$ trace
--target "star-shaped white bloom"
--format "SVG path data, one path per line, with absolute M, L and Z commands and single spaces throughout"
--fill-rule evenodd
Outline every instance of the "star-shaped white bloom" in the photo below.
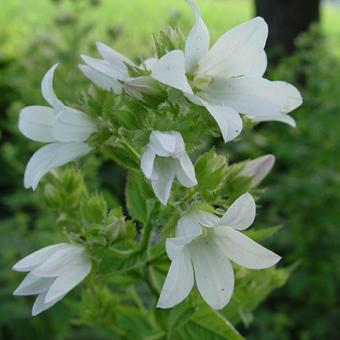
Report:
M 250 194 L 246 193 L 240 197 L 231 205 L 222 218 L 219 218 L 213 214 L 200 210 L 193 211 L 185 215 L 178 221 L 176 229 L 176 237 L 167 239 L 166 244 L 166 250 L 171 262 L 170 268 L 163 286 L 157 306 L 161 308 L 171 308 L 185 299 L 193 287 L 195 280 L 198 289 L 204 300 L 214 309 L 221 309 L 228 303 L 232 295 L 234 284 L 234 275 L 230 260 L 246 268 L 257 269 L 267 268 L 274 265 L 280 260 L 279 256 L 244 235 L 241 231 L 246 229 L 253 223 L 255 216 L 255 202 Z
M 176 177 L 182 185 L 189 188 L 196 185 L 197 182 L 193 165 L 189 157 L 185 151 L 185 145 L 182 137 L 180 133 L 176 131 L 169 131 L 165 132 L 157 131 L 152 131 L 148 144 L 141 159 L 141 168 L 144 174 L 151 182 L 154 192 L 162 204 L 166 206 L 170 193 L 171 187 L 175 177 Z
M 19 129 L 24 135 L 32 140 L 45 143 L 49 143 L 41 148 L 33 154 L 27 165 L 24 178 L 24 186 L 35 190 L 40 180 L 46 173 L 55 168 L 63 165 L 90 152 L 90 148 L 85 142 L 88 138 L 95 130 L 95 126 L 88 116 L 83 112 L 66 106 L 57 98 L 53 89 L 53 77 L 57 64 L 50 68 L 43 78 L 41 86 L 42 94 L 44 98 L 51 106 L 29 106 L 22 109 L 19 118 Z
M 241 171 L 240 174 L 243 176 L 251 178 L 251 186 L 254 187 L 256 186 L 266 177 L 273 167 L 275 162 L 275 156 L 270 154 L 269 155 L 265 155 L 252 160 L 247 162 L 245 166 Z
M 103 43 L 98 42 L 96 45 L 99 53 L 103 59 L 99 59 L 84 55 L 80 56 L 87 65 L 78 65 L 83 74 L 93 82 L 98 87 L 108 91 L 112 91 L 117 94 L 121 93 L 123 89 L 130 95 L 139 99 L 142 99 L 142 94 L 153 94 L 157 92 L 157 83 L 151 76 L 130 77 L 129 74 L 128 66 L 135 68 L 139 67 L 129 59 Z M 147 70 L 158 59 L 151 58 L 144 61 L 144 63 L 139 66 Z
M 241 132 L 243 124 L 239 113 L 243 113 L 255 121 L 283 121 L 295 127 L 295 120 L 286 114 L 302 104 L 302 98 L 299 92 L 294 86 L 282 81 L 272 81 L 262 78 L 267 66 L 267 60 L 264 48 L 268 33 L 268 27 L 264 20 L 258 17 L 236 27 L 222 35 L 209 51 L 210 39 L 208 30 L 200 15 L 199 9 L 192 0 L 186 0 L 192 7 L 196 22 L 186 41 L 184 52 L 180 50 L 170 51 L 151 67 L 153 77 L 164 84 L 181 90 L 189 100 L 196 104 L 205 106 L 218 124 L 225 142 L 232 140 Z
M 24 258 L 13 266 L 13 270 L 20 272 L 29 272 L 25 278 L 13 294 L 19 296 L 34 295 L 38 295 L 33 306 L 32 315 L 36 315 L 49 308 L 61 300 L 64 296 L 84 279 L 89 273 L 91 269 L 91 261 L 89 256 L 86 251 L 82 246 L 65 243 L 53 245 L 41 249 Z

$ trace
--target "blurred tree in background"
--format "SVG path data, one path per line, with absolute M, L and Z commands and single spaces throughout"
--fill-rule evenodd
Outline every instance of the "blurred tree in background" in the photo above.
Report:
M 269 25 L 269 34 L 267 43 L 267 47 L 271 61 L 276 61 L 285 55 L 290 54 L 294 51 L 296 38 L 301 34 L 309 30 L 311 24 L 319 22 L 320 16 L 320 0 L 255 0 L 255 9 L 256 15 L 263 17 Z

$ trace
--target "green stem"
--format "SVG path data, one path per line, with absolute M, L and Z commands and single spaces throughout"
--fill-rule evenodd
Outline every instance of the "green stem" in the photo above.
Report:
M 131 255 L 136 252 L 134 251 L 136 250 L 122 250 L 110 247 L 112 248 L 108 249 L 114 254 L 118 256 L 126 256 Z
M 186 204 L 189 201 L 194 197 L 197 195 L 197 191 L 194 189 L 190 189 L 192 190 L 189 190 L 180 203 L 182 205 Z
M 143 252 L 150 249 L 149 248 L 151 239 L 152 225 L 148 220 L 144 226 L 144 228 L 141 242 L 139 252 Z
M 161 254 L 156 256 L 152 258 L 147 261 L 146 265 L 151 265 L 155 262 L 161 258 L 165 255 L 165 252 L 161 253 Z
M 151 266 L 146 266 L 144 270 L 144 275 L 145 281 L 153 295 L 158 299 L 160 292 L 158 287 L 154 279 L 152 270 Z
M 138 153 L 130 144 L 121 133 L 118 129 L 117 134 L 119 136 L 120 140 L 130 151 L 138 160 L 140 159 L 140 155 Z

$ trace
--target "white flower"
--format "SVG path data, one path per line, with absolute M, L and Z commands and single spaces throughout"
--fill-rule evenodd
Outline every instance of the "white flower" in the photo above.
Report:
M 185 151 L 185 145 L 182 137 L 180 133 L 175 131 L 162 132 L 160 131 L 153 131 L 150 135 L 149 143 L 146 147 L 141 159 L 141 168 L 144 174 L 151 182 L 154 192 L 163 205 L 166 205 L 170 194 L 171 187 L 175 176 L 184 187 L 191 187 L 197 184 L 193 165 L 189 157 Z
M 172 262 L 163 287 L 157 306 L 161 308 L 171 308 L 185 299 L 193 287 L 195 278 L 198 290 L 205 301 L 214 309 L 221 309 L 228 303 L 232 295 L 234 284 L 234 275 L 230 260 L 246 268 L 257 269 L 267 268 L 274 265 L 280 260 L 279 256 L 255 242 L 239 231 L 247 229 L 253 223 L 255 216 L 255 202 L 250 194 L 246 193 L 240 197 L 231 205 L 222 218 L 201 210 L 194 211 L 184 216 L 178 221 L 176 229 L 176 237 L 167 239 L 166 244 L 166 251 Z
M 83 280 L 89 273 L 91 269 L 91 261 L 85 249 L 81 246 L 64 243 L 61 243 L 43 248 L 29 255 L 14 265 L 13 270 L 20 272 L 29 272 L 25 278 L 13 294 L 18 296 L 33 295 L 38 295 L 33 306 L 32 315 L 36 315 L 49 308 L 58 302 L 71 290 Z
M 301 105 L 303 101 L 298 90 L 293 86 L 285 82 L 269 80 L 262 78 L 267 66 L 267 60 L 264 48 L 268 33 L 268 26 L 262 18 L 257 17 L 232 29 L 220 37 L 209 51 L 210 39 L 208 30 L 200 15 L 199 10 L 192 0 L 186 0 L 192 7 L 196 22 L 186 41 L 184 52 L 180 50 L 170 51 L 151 67 L 153 77 L 162 83 L 181 90 L 189 100 L 196 104 L 205 106 L 218 124 L 225 142 L 234 139 L 242 130 L 242 120 L 239 113 L 243 113 L 255 121 L 264 121 L 273 120 L 285 122 L 295 127 L 295 120 L 286 114 Z
M 275 162 L 275 156 L 270 154 L 269 155 L 265 155 L 252 160 L 247 162 L 245 166 L 241 171 L 240 174 L 243 176 L 251 178 L 251 186 L 254 187 L 256 186 L 266 177 L 273 167 Z
M 84 55 L 80 56 L 87 65 L 78 65 L 83 74 L 93 82 L 98 87 L 108 91 L 112 91 L 117 94 L 121 93 L 123 89 L 130 95 L 139 99 L 142 99 L 142 93 L 153 94 L 157 92 L 157 83 L 151 76 L 142 76 L 133 78 L 129 76 L 128 66 L 135 68 L 139 67 L 131 61 L 131 60 L 112 49 L 108 46 L 99 42 L 96 45 L 99 53 L 103 59 L 99 59 Z M 155 62 L 156 58 L 151 58 L 144 61 L 144 62 L 140 67 L 148 70 L 150 66 Z
M 27 165 L 24 177 L 24 186 L 35 190 L 41 178 L 52 169 L 63 165 L 90 152 L 90 148 L 85 142 L 93 131 L 95 131 L 95 126 L 85 113 L 75 109 L 65 106 L 56 96 L 53 89 L 53 77 L 57 64 L 50 68 L 43 78 L 41 86 L 42 94 L 45 99 L 51 106 L 29 106 L 22 109 L 19 118 L 19 130 L 27 137 L 37 142 L 49 143 L 41 148 L 32 156 Z

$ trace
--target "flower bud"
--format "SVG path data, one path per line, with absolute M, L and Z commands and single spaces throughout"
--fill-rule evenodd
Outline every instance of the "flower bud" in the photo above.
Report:
M 81 205 L 81 213 L 84 218 L 88 221 L 92 223 L 98 223 L 102 222 L 107 212 L 107 204 L 103 196 L 101 195 L 95 195 L 86 199 Z
M 132 78 L 128 78 L 124 83 L 124 88 L 128 94 L 132 97 L 134 97 L 140 100 L 143 100 L 143 94 L 148 95 L 157 95 L 160 91 L 158 84 L 159 83 L 152 78 L 147 76 L 141 76 L 143 77 Z
M 240 173 L 243 176 L 252 178 L 251 179 L 251 186 L 254 187 L 258 185 L 268 174 L 272 168 L 274 164 L 275 160 L 275 156 L 269 154 L 255 159 L 248 162 L 245 167 L 244 167 Z
M 112 240 L 113 241 L 117 241 L 125 239 L 130 239 L 134 237 L 135 233 L 135 228 L 134 223 L 130 221 L 126 221 L 126 220 L 125 216 L 123 216 L 120 209 L 115 209 L 117 210 L 112 211 L 109 217 L 110 221 L 111 220 L 109 224 L 104 228 L 104 232 L 108 238 Z
M 63 200 L 58 189 L 54 186 L 48 183 L 44 188 L 44 198 L 46 203 L 48 207 L 55 209 L 59 209 L 62 207 L 63 201 Z

